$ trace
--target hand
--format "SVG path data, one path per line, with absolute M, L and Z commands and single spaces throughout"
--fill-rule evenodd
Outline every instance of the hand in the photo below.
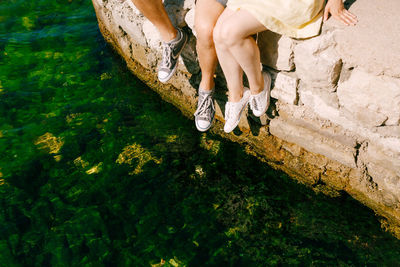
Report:
M 358 21 L 356 16 L 344 8 L 344 4 L 343 4 L 342 0 L 328 0 L 324 10 L 324 21 L 326 21 L 330 15 L 347 26 L 352 25 L 354 26 Z

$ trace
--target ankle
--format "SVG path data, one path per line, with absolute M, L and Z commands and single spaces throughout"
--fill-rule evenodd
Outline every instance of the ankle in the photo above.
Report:
M 264 88 L 259 88 L 255 89 L 250 89 L 251 95 L 256 95 L 261 93 L 262 91 L 263 93 Z
M 263 92 L 264 88 L 264 81 L 262 81 L 262 82 L 255 86 L 250 87 L 250 91 L 252 95 L 256 95 L 262 92 Z
M 242 99 L 243 95 L 244 94 L 234 94 L 236 95 L 231 95 L 228 97 L 228 101 L 233 103 L 237 103 L 238 102 Z
M 208 90 L 204 90 L 203 88 L 199 87 L 198 91 L 199 95 L 200 93 L 205 94 L 213 94 L 214 93 L 214 89 Z
M 163 42 L 168 43 L 174 40 L 178 37 L 178 30 L 175 28 L 171 29 L 172 30 L 162 32 L 161 35 Z
M 205 80 L 207 79 L 202 79 L 199 85 L 199 89 L 200 88 L 204 91 L 212 91 L 215 85 L 214 81 L 212 78 L 211 80 L 209 79 Z

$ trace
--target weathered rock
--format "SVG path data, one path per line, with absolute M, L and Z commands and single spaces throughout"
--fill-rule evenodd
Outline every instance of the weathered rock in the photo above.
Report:
M 368 165 L 369 162 L 373 162 L 377 165 L 378 165 L 382 168 L 388 170 L 393 170 L 393 173 L 397 175 L 399 180 L 400 178 L 400 150 L 396 150 L 389 148 L 385 148 L 379 147 L 373 144 L 369 144 L 365 155 L 365 161 Z M 400 186 L 398 189 L 399 197 L 400 195 Z
M 317 87 L 322 87 L 334 92 L 335 86 L 338 80 L 342 65 L 341 59 L 334 48 L 335 42 L 333 38 L 333 34 L 329 33 L 328 34 L 307 40 L 296 45 L 294 52 L 295 54 L 294 59 L 298 76 L 302 81 L 310 86 Z
M 327 138 L 332 139 L 348 147 L 353 148 L 357 146 L 357 140 L 356 136 L 341 126 L 333 123 L 320 117 L 316 114 L 310 108 L 305 106 L 301 106 L 289 105 L 280 103 L 278 104 L 279 112 L 279 117 L 289 121 L 293 124 L 310 130 L 316 132 L 321 135 Z
M 307 132 L 317 140 L 322 140 L 329 146 L 335 147 L 336 153 L 339 155 L 333 155 L 327 156 L 327 152 L 321 152 L 319 153 L 344 164 L 345 165 L 351 167 L 355 167 L 355 160 L 357 141 L 354 136 L 343 128 L 319 117 L 309 108 L 305 106 L 296 106 L 294 105 L 278 104 L 279 110 L 280 118 L 289 123 L 294 127 L 299 127 L 297 132 L 285 132 L 287 136 L 294 134 L 294 138 L 305 138 L 305 141 L 310 137 L 302 137 L 301 132 L 305 133 Z M 306 150 L 316 153 L 318 153 L 318 145 L 314 141 L 311 147 L 311 144 L 306 145 L 304 140 L 302 147 Z M 273 135 L 273 131 L 271 124 L 269 129 Z M 287 141 L 293 142 L 288 139 L 282 138 Z M 297 141 L 293 143 L 299 144 Z M 341 153 L 345 153 L 344 157 Z M 317 146 L 316 148 L 312 146 Z
M 194 36 L 197 36 L 196 33 L 194 25 L 195 23 L 195 8 L 191 8 L 187 13 L 185 17 L 185 21 L 187 25 L 191 30 Z
M 198 63 L 195 59 L 197 58 L 196 45 L 196 40 L 194 36 L 190 36 L 188 41 L 181 54 L 179 61 L 178 69 L 184 72 L 188 73 L 195 74 L 200 72 L 200 68 Z
M 163 0 L 164 5 L 167 6 L 172 5 L 180 7 L 182 10 L 186 10 L 186 11 L 194 7 L 195 5 L 195 0 Z
M 135 14 L 132 7 L 133 5 L 131 1 L 125 1 L 123 5 L 113 5 L 113 9 L 112 16 L 115 22 L 129 37 L 134 39 L 139 45 L 146 46 L 146 39 L 141 28 L 141 23 L 143 23 L 144 19 Z M 127 9 L 131 9 L 132 10 L 131 14 L 123 11 Z
M 380 113 L 377 113 L 370 110 L 365 110 L 362 108 L 355 106 L 353 106 L 351 111 L 344 107 L 343 106 L 340 110 L 340 115 L 350 120 L 361 122 L 362 125 L 369 128 L 383 125 L 385 121 L 387 121 L 388 117 Z
M 277 34 L 273 32 L 269 31 L 265 31 L 258 34 L 258 45 L 260 49 L 261 62 L 265 65 L 274 69 L 279 70 L 290 71 L 294 69 L 293 51 L 294 47 L 294 42 L 291 38 Z
M 385 200 L 385 204 L 389 206 L 393 206 L 398 204 L 400 195 L 400 151 L 396 153 L 397 152 L 392 151 L 384 150 L 370 143 L 365 150 L 360 150 L 360 157 L 363 161 L 368 170 L 368 173 L 371 177 L 378 187 L 378 189 L 384 192 L 383 196 Z
M 185 17 L 186 13 L 189 11 L 185 9 L 183 9 L 178 5 L 170 4 L 168 4 L 164 6 L 173 25 L 174 25 L 181 28 L 186 26 Z
M 306 87 L 302 84 L 299 89 L 300 101 L 304 105 L 309 107 L 317 114 L 331 121 L 335 121 L 337 115 L 339 111 L 339 103 L 338 98 L 336 93 L 330 92 L 316 88 L 312 87 Z
M 377 133 L 381 136 L 385 138 L 386 137 L 391 137 L 400 139 L 400 126 L 384 126 L 382 127 L 378 127 L 373 129 L 375 133 Z
M 345 165 L 353 168 L 356 167 L 354 157 L 356 153 L 355 148 L 348 147 L 333 139 L 329 138 L 309 129 L 296 125 L 292 122 L 281 119 L 273 119 L 270 123 L 269 129 L 272 135 L 273 135 L 288 142 L 297 144 L 309 151 L 326 156 L 328 158 L 333 159 Z
M 141 12 L 139 11 L 133 3 L 132 1 L 128 0 L 123 0 L 124 4 L 127 4 L 131 9 L 132 7 L 132 11 L 133 15 L 137 15 L 134 17 L 141 16 L 142 16 Z
M 276 74 L 276 75 L 274 83 L 274 86 L 271 91 L 271 97 L 275 98 L 286 103 L 293 104 L 297 104 L 298 98 L 298 96 L 297 89 L 299 81 L 297 77 L 292 73 L 286 72 L 280 72 Z
M 147 42 L 147 46 L 152 49 L 160 52 L 161 53 L 160 49 L 161 47 L 161 40 L 158 30 L 157 32 L 157 28 L 149 21 L 148 20 L 144 21 L 142 25 L 143 33 Z
M 300 102 L 306 106 L 310 108 L 317 114 L 321 117 L 329 120 L 336 124 L 341 125 L 350 130 L 355 130 L 356 124 L 341 116 L 338 107 L 338 102 L 336 94 L 326 94 L 322 91 L 318 89 L 309 88 L 305 88 L 301 86 L 300 93 Z
M 399 125 L 400 121 L 400 79 L 381 76 L 374 76 L 363 71 L 358 68 L 353 70 L 352 74 L 348 80 L 339 84 L 337 91 L 339 99 L 340 105 L 352 114 L 353 119 L 362 123 L 368 127 L 384 125 Z
M 400 8 L 400 1 L 396 0 L 388 0 L 377 2 L 374 0 L 365 0 L 361 1 L 352 1 L 351 12 L 357 15 L 359 21 L 355 27 L 345 27 L 334 20 L 328 20 L 328 25 L 333 26 L 338 29 L 335 33 L 335 38 L 337 45 L 337 50 L 345 63 L 353 67 L 362 66 L 366 71 L 375 75 L 385 74 L 386 75 L 400 78 L 400 53 L 398 53 L 400 40 L 400 25 L 398 22 L 398 11 Z

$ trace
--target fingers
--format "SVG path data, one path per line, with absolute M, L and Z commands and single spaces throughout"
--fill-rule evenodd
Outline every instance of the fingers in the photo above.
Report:
M 357 17 L 350 12 L 346 10 L 345 10 L 338 15 L 338 20 L 342 22 L 344 24 L 348 26 L 352 25 L 353 26 L 358 22 Z
M 331 10 L 331 8 L 326 7 L 324 11 L 323 18 L 324 23 L 329 17 L 329 15 L 332 15 L 335 19 L 339 21 L 345 25 L 348 26 L 352 25 L 353 27 L 358 21 L 357 16 L 356 16 L 347 10 L 346 9 L 338 10 Z
M 358 21 L 357 16 L 353 14 L 347 10 L 345 10 L 345 14 L 347 18 L 348 18 L 351 25 L 355 25 Z
M 323 16 L 323 20 L 324 22 L 327 21 L 327 20 L 329 16 L 329 12 L 328 8 L 325 8 Z
M 357 16 L 350 12 L 351 11 L 345 10 L 346 15 L 347 14 L 352 18 L 358 21 L 357 18 Z

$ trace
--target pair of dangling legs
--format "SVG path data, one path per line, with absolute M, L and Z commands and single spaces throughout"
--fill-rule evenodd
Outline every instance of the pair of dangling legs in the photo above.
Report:
M 262 91 L 264 87 L 264 80 L 261 73 L 260 54 L 258 46 L 252 36 L 257 33 L 266 30 L 266 27 L 257 20 L 248 11 L 244 10 L 233 11 L 227 8 L 219 18 L 214 29 L 214 40 L 219 62 L 224 73 L 229 91 L 229 102 L 237 102 L 243 97 L 243 72 L 245 73 L 249 82 L 250 91 L 252 95 L 256 95 Z

